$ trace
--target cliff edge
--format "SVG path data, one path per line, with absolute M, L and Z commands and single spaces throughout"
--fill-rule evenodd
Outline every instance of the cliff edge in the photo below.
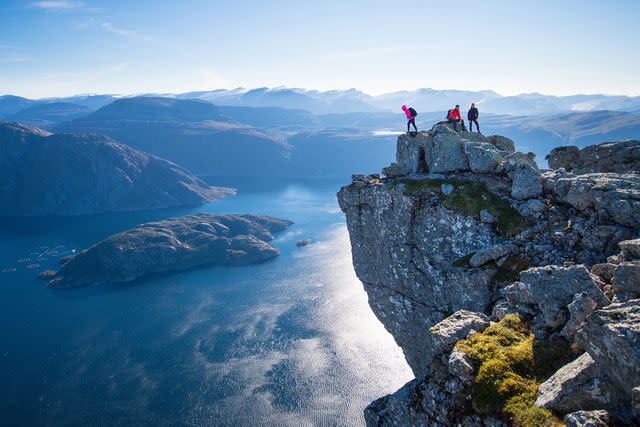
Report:
M 636 240 L 640 226 L 640 170 L 623 152 L 638 153 L 639 141 L 625 141 L 585 151 L 615 153 L 603 160 L 590 161 L 571 150 L 571 161 L 555 151 L 553 165 L 574 165 L 568 169 L 539 170 L 532 153 L 519 153 L 509 138 L 456 130 L 439 123 L 428 131 L 402 135 L 398 138 L 396 160 L 380 174 L 352 176 L 352 183 L 338 192 L 339 205 L 346 215 L 355 270 L 367 293 L 372 310 L 401 347 L 417 378 L 395 393 L 377 400 L 364 411 L 368 425 L 537 425 L 564 421 L 568 423 L 599 417 L 607 422 L 635 422 L 640 388 L 640 338 L 640 240 Z M 503 365 L 494 376 L 487 376 L 497 363 Z

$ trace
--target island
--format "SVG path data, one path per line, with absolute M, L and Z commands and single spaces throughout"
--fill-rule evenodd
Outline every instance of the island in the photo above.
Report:
M 264 262 L 279 255 L 279 250 L 270 243 L 274 238 L 273 233 L 281 231 L 291 225 L 292 221 L 266 216 L 229 214 L 217 215 L 201 213 L 142 224 L 128 230 L 112 235 L 75 255 L 61 259 L 61 269 L 51 276 L 49 286 L 57 288 L 81 287 L 104 282 L 129 282 L 155 274 L 168 273 L 209 265 L 222 265 L 237 266 Z

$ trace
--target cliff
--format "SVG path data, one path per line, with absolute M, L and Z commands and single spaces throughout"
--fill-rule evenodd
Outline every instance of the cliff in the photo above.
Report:
M 373 403 L 364 413 L 369 425 L 482 425 L 490 422 L 525 424 L 550 422 L 581 409 L 605 410 L 608 418 L 632 422 L 631 388 L 640 385 L 638 363 L 640 352 L 634 347 L 640 336 L 640 320 L 637 316 L 640 292 L 637 236 L 640 225 L 640 177 L 637 167 L 612 165 L 621 155 L 609 156 L 610 161 L 599 173 L 596 162 L 589 163 L 590 173 L 578 175 L 564 169 L 539 171 L 532 154 L 516 152 L 511 139 L 454 130 L 440 123 L 428 131 L 398 137 L 396 162 L 383 170 L 385 175 L 353 175 L 353 182 L 338 192 L 339 205 L 346 215 L 355 270 L 369 296 L 370 307 L 400 345 L 417 378 L 402 389 Z M 581 360 L 577 357 L 591 357 L 587 379 L 571 393 L 554 372 L 570 361 Z M 625 320 L 607 343 L 595 332 L 609 329 L 603 310 L 616 310 Z M 497 363 L 506 364 L 499 372 L 509 372 L 509 379 L 496 380 L 487 388 L 485 370 Z M 514 362 L 509 346 L 494 338 L 503 334 L 509 337 L 509 343 L 536 356 Z M 547 380 L 561 383 L 562 405 L 549 396 Z M 542 363 L 539 349 L 558 349 L 551 359 L 563 364 Z M 589 380 L 609 385 L 591 390 L 587 405 L 576 396 L 588 395 Z M 625 142 L 607 151 L 637 150 L 638 142 Z M 616 340 L 615 347 L 627 352 L 604 356 L 601 350 Z M 483 403 L 481 390 L 494 397 Z M 499 394 L 513 385 L 518 390 Z M 493 350 L 478 353 L 477 347 Z
M 210 186 L 181 167 L 164 159 L 139 151 L 105 137 L 95 136 L 76 136 L 50 133 L 36 128 L 0 121 L 0 216 L 15 216 L 74 215 L 129 211 L 195 205 L 199 205 L 233 193 L 233 189 Z

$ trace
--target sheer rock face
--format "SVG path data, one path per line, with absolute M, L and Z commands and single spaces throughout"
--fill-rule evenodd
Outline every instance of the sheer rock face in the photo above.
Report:
M 582 149 L 572 146 L 558 147 L 552 150 L 546 157 L 549 163 L 550 169 L 556 169 L 563 168 L 567 171 L 577 174 L 593 173 L 598 172 L 613 172 L 617 173 L 636 172 L 640 172 L 640 141 L 636 140 L 626 140 L 628 141 L 611 142 L 589 146 Z
M 16 124 L 0 121 L 0 215 L 12 216 L 78 215 L 199 205 L 233 193 L 232 189 L 209 186 L 180 166 L 158 157 L 141 152 L 107 138 L 93 135 L 81 136 L 54 134 Z
M 426 369 L 431 358 L 432 344 L 429 328 L 454 311 L 463 309 L 483 313 L 492 300 L 490 285 L 491 270 L 466 271 L 452 265 L 454 260 L 493 244 L 499 239 L 492 227 L 473 218 L 453 212 L 442 206 L 439 196 L 409 195 L 404 193 L 401 186 L 391 189 L 382 186 L 360 185 L 357 182 L 342 189 L 338 195 L 340 205 L 347 217 L 355 269 L 369 296 L 371 307 L 400 344 L 411 367 L 418 375 Z
M 636 261 L 640 246 L 635 239 L 640 229 L 640 182 L 636 173 L 595 173 L 578 175 L 561 170 L 540 172 L 531 155 L 512 151 L 508 140 L 455 131 L 440 123 L 429 131 L 399 136 L 396 163 L 387 177 L 358 175 L 337 194 L 340 207 L 345 212 L 351 241 L 354 267 L 367 292 L 371 308 L 402 348 L 417 378 L 398 391 L 369 405 L 364 415 L 369 425 L 450 425 L 492 422 L 470 408 L 468 384 L 474 368 L 460 355 L 446 355 L 459 334 L 441 333 L 454 312 L 468 309 L 475 316 L 494 315 L 495 319 L 515 311 L 530 319 L 536 339 L 567 340 L 588 351 L 581 359 L 559 371 L 545 390 L 546 400 L 563 414 L 580 409 L 580 402 L 592 402 L 593 408 L 630 413 L 632 388 L 640 384 L 631 369 L 638 366 L 635 309 L 627 308 L 619 317 L 602 314 L 612 307 L 611 300 L 637 304 Z M 604 381 L 616 384 L 624 377 L 631 378 L 628 391 L 623 386 L 600 387 Z M 609 377 L 606 366 L 611 366 L 619 373 Z
M 292 223 L 278 218 L 250 215 L 223 215 L 198 214 L 143 224 L 129 230 L 113 235 L 70 258 L 62 260 L 65 262 L 50 282 L 51 286 L 58 288 L 85 286 L 102 282 L 125 282 L 143 278 L 152 274 L 173 272 L 208 265 L 243 265 L 265 261 L 279 255 L 279 250 L 267 242 L 273 240 L 273 233 L 284 229 Z

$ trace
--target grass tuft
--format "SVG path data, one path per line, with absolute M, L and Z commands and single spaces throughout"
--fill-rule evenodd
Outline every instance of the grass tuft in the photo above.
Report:
M 563 424 L 552 412 L 534 405 L 539 384 L 550 376 L 557 368 L 575 357 L 567 343 L 554 342 L 534 343 L 534 336 L 526 322 L 517 314 L 509 314 L 500 321 L 489 326 L 484 332 L 474 334 L 456 344 L 457 348 L 469 355 L 477 369 L 477 374 L 471 389 L 474 409 L 483 414 L 498 414 L 508 417 L 513 424 L 525 427 L 542 426 L 558 426 Z

